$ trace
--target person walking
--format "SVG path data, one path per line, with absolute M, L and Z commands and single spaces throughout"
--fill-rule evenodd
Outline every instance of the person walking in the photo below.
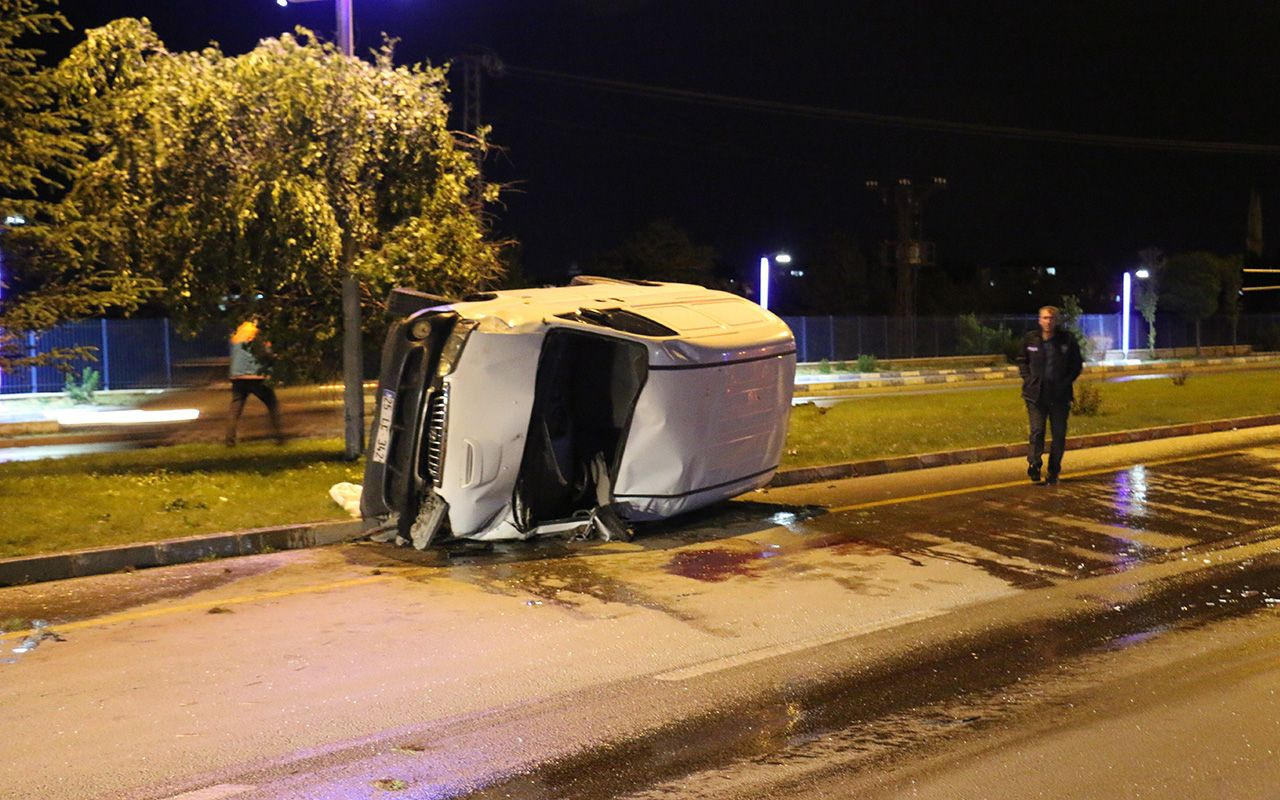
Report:
M 1017 359 L 1022 382 L 1022 397 L 1025 402 L 1029 419 L 1028 476 L 1033 483 L 1040 483 L 1047 422 L 1052 434 L 1045 484 L 1058 483 L 1066 437 L 1068 417 L 1073 397 L 1073 384 L 1083 369 L 1083 360 L 1078 342 L 1073 334 L 1059 325 L 1059 309 L 1053 306 L 1039 308 L 1038 330 L 1029 331 L 1024 338 Z
M 284 442 L 277 398 L 273 388 L 269 385 L 267 371 L 255 355 L 249 350 L 248 345 L 256 338 L 258 331 L 256 323 L 251 320 L 241 323 L 231 337 L 230 358 L 230 375 L 232 396 L 229 421 L 226 433 L 226 445 L 233 448 L 236 444 L 238 423 L 248 396 L 252 394 L 260 399 L 266 407 L 277 444 Z

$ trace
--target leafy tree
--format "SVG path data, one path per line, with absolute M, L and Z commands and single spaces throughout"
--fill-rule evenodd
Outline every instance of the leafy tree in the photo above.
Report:
M 1178 254 L 1168 258 L 1164 269 L 1162 295 L 1166 305 L 1171 310 L 1194 322 L 1197 354 L 1201 352 L 1201 322 L 1217 312 L 1221 285 L 1221 271 L 1220 260 L 1212 253 L 1198 251 Z
M 27 37 L 59 31 L 68 25 L 53 3 L 42 0 L 0 0 L 0 218 L 21 218 L 34 223 L 44 216 L 49 201 L 63 186 L 69 173 L 82 163 L 85 140 L 77 128 L 75 116 L 57 105 L 58 87 L 51 72 L 39 68 L 40 49 L 27 45 Z M 29 245 L 26 227 L 0 227 L 0 245 L 5 249 L 5 298 L 0 304 L 0 369 L 92 357 L 92 348 L 57 348 L 37 355 L 27 352 L 24 333 L 47 329 L 70 319 L 96 314 L 114 306 L 132 307 L 151 288 L 143 282 L 107 269 L 78 274 L 61 268 L 53 258 L 43 264 Z M 14 280 L 15 272 L 22 272 L 22 281 Z
M 365 306 L 376 306 L 394 284 L 418 285 L 441 294 L 462 293 L 499 276 L 497 248 L 485 238 L 485 222 L 469 200 L 477 173 L 472 158 L 447 129 L 445 70 L 421 66 L 395 67 L 389 42 L 368 62 L 345 57 L 306 31 L 266 40 L 244 56 L 226 57 L 213 46 L 197 53 L 168 53 L 145 21 L 123 19 L 91 32 L 58 69 L 68 98 L 85 117 L 95 138 L 91 160 L 80 171 L 45 244 L 61 244 L 83 270 L 114 263 L 162 281 L 165 299 L 185 329 L 194 330 L 227 318 L 258 317 L 264 338 L 273 343 L 277 373 L 287 378 L 331 374 L 339 343 L 341 276 L 348 270 L 359 278 Z M 369 328 L 378 327 L 379 315 L 366 315 Z
M 44 51 L 25 45 L 25 37 L 55 32 L 67 26 L 65 19 L 53 9 L 56 5 L 50 0 L 0 0 L 0 195 L 5 199 L 0 205 L 6 214 L 30 212 L 31 204 L 21 202 L 21 198 L 33 201 L 40 189 L 57 185 L 57 174 L 77 164 L 83 142 L 73 134 L 73 120 L 54 106 L 55 90 L 49 75 L 39 68 L 38 60 Z
M 1083 311 L 1077 296 L 1064 294 L 1059 312 L 1058 324 L 1070 332 L 1077 341 L 1083 358 L 1087 360 L 1091 358 L 1092 344 L 1082 329 L 1080 320 L 1083 315 Z
M 835 231 L 826 238 L 813 260 L 805 266 L 806 274 L 801 285 L 801 305 L 806 313 L 829 314 L 848 314 L 874 307 L 873 298 L 874 291 L 867 261 L 856 239 L 845 231 Z
M 593 257 L 588 263 L 589 272 L 606 276 L 671 281 L 717 287 L 722 283 L 715 274 L 717 258 L 714 249 L 708 246 L 695 244 L 686 231 L 676 225 L 673 221 L 664 219 L 651 222 L 624 242 L 621 246 Z
M 1243 275 L 1244 255 L 1239 255 L 1217 257 L 1221 287 L 1220 309 L 1231 324 L 1233 354 L 1238 344 L 1238 329 L 1241 312 L 1241 291 L 1243 283 Z
M 1163 252 L 1157 248 L 1146 248 L 1139 252 L 1141 268 L 1147 270 L 1147 277 L 1138 279 L 1135 288 L 1135 301 L 1147 327 L 1147 345 L 1149 353 L 1154 356 L 1156 341 L 1156 312 L 1158 307 L 1160 283 L 1165 264 L 1165 257 Z

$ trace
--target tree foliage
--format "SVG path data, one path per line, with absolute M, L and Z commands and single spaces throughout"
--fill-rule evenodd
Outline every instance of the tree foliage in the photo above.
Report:
M 1219 258 L 1212 253 L 1197 251 L 1177 254 L 1168 258 L 1164 269 L 1162 294 L 1166 307 L 1195 324 L 1196 345 L 1199 352 L 1201 322 L 1210 317 L 1217 311 L 1221 286 L 1221 267 Z
M 228 57 L 212 46 L 198 52 L 170 53 L 144 20 L 122 19 L 90 32 L 55 71 L 65 107 L 77 114 L 91 138 L 86 162 L 75 171 L 72 185 L 45 222 L 30 231 L 32 251 L 47 260 L 71 264 L 79 274 L 124 273 L 155 281 L 180 326 L 188 331 L 253 316 L 276 353 L 276 372 L 286 377 L 332 374 L 340 360 L 341 276 L 348 269 L 359 279 L 364 307 L 378 307 L 393 285 L 411 285 L 442 294 L 463 293 L 495 279 L 501 272 L 497 246 L 486 237 L 485 221 L 473 199 L 478 174 L 473 156 L 485 146 L 483 138 L 460 141 L 447 129 L 446 75 L 444 68 L 393 65 L 393 44 L 388 42 L 367 61 L 347 57 L 306 30 L 264 41 L 245 55 Z M 365 314 L 367 331 L 381 325 L 380 314 Z M 487 186 L 481 194 L 494 200 L 497 189 Z
M 65 19 L 54 10 L 55 4 L 48 0 L 0 0 L 0 196 L 6 198 L 1 209 L 7 215 L 30 210 L 21 199 L 33 200 L 42 188 L 56 185 L 58 176 L 78 162 L 82 143 L 73 130 L 73 119 L 57 108 L 54 99 L 57 94 L 48 74 L 39 69 L 38 60 L 44 52 L 27 44 L 30 37 L 54 32 L 67 26 Z
M 83 165 L 87 140 L 77 115 L 58 101 L 63 91 L 55 73 L 38 67 L 42 51 L 28 44 L 31 37 L 55 32 L 67 26 L 52 0 L 0 0 L 0 216 L 22 218 L 36 226 L 48 218 L 52 201 L 57 199 L 77 168 Z M 42 363 L 65 363 L 75 358 L 92 357 L 91 347 L 63 347 L 32 354 L 27 348 L 24 332 L 44 330 L 67 320 L 97 314 L 114 307 L 132 308 L 155 287 L 149 281 L 105 267 L 88 270 L 72 269 L 64 250 L 35 247 L 32 227 L 0 227 L 0 244 L 4 249 L 4 299 L 0 304 L 0 370 Z
M 1152 247 L 1141 250 L 1139 254 L 1142 269 L 1146 269 L 1147 277 L 1138 279 L 1135 288 L 1135 302 L 1147 326 L 1147 347 L 1149 352 L 1154 354 L 1156 342 L 1156 316 L 1159 300 L 1160 286 L 1166 261 L 1164 253 L 1160 249 Z
M 695 244 L 687 232 L 670 220 L 655 220 L 630 237 L 619 247 L 596 256 L 588 264 L 589 272 L 612 277 L 639 278 L 695 284 L 716 288 L 721 284 L 715 273 L 717 257 L 715 251 L 709 246 Z

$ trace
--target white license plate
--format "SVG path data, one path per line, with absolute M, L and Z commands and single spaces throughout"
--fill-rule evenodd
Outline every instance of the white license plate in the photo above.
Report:
M 372 456 L 373 462 L 382 464 L 386 462 L 395 402 L 395 392 L 390 390 L 384 390 L 381 396 L 378 426 Z

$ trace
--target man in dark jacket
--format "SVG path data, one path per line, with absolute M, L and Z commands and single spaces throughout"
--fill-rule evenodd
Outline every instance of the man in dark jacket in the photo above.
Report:
M 1033 482 L 1040 483 L 1047 421 L 1052 430 L 1046 484 L 1057 484 L 1066 439 L 1068 415 L 1073 398 L 1073 383 L 1084 368 L 1081 352 L 1074 334 L 1058 326 L 1059 312 L 1055 306 L 1044 306 L 1039 311 L 1039 327 L 1025 336 L 1017 360 L 1022 380 L 1022 395 L 1027 407 L 1030 428 L 1027 475 Z

